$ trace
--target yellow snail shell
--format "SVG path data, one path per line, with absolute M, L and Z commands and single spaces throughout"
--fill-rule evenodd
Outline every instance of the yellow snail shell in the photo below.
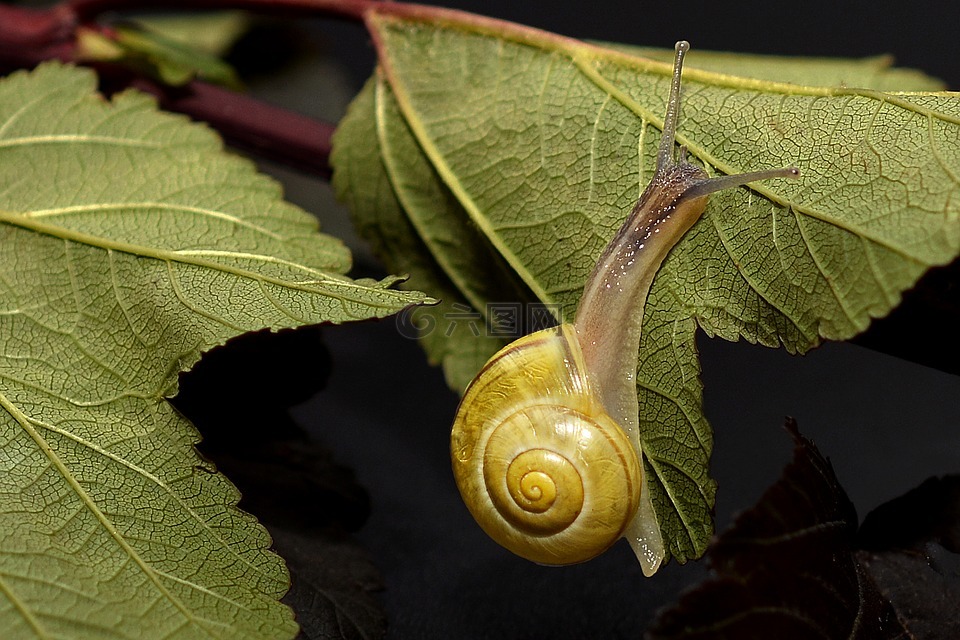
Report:
M 587 561 L 602 552 L 620 538 L 638 508 L 642 475 L 636 452 L 623 431 L 604 409 L 592 387 L 572 324 L 532 333 L 508 345 L 490 360 L 465 395 L 453 429 L 452 446 L 455 478 L 469 510 L 486 533 L 507 549 L 533 561 L 545 564 L 563 564 Z

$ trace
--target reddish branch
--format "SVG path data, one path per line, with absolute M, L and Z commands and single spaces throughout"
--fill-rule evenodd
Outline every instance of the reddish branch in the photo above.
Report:
M 180 90 L 164 86 L 146 79 L 136 79 L 130 86 L 155 95 L 163 108 L 188 115 L 194 119 L 206 122 L 221 133 L 229 143 L 248 151 L 282 162 L 304 171 L 329 177 L 330 169 L 328 162 L 334 125 L 316 120 L 207 83 L 195 81 Z
M 78 26 L 88 25 L 103 13 L 108 12 L 177 7 L 193 10 L 243 9 L 262 14 L 293 16 L 325 16 L 361 22 L 365 13 L 378 3 L 374 0 L 143 0 L 69 0 L 50 9 L 42 10 L 0 5 L 0 70 L 32 66 L 49 59 L 77 62 L 75 36 Z M 219 131 L 230 144 L 326 177 L 330 171 L 328 160 L 334 126 L 201 81 L 193 81 L 182 87 L 171 87 L 124 72 L 119 74 L 126 86 L 132 86 L 155 95 L 162 107 L 206 122 Z M 117 69 L 112 69 L 112 80 L 117 78 Z
M 51 58 L 69 59 L 72 55 L 74 31 L 77 25 L 76 17 L 69 7 L 62 5 L 46 10 L 40 10 L 0 5 L 0 67 L 12 67 L 27 66 Z

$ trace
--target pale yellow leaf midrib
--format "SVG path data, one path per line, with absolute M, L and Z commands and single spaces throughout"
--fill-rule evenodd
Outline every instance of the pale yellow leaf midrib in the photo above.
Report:
M 29 417 L 12 404 L 4 394 L 0 393 L 0 407 L 10 415 L 32 439 L 44 455 L 57 470 L 77 496 L 121 549 L 139 568 L 166 600 L 173 604 L 184 618 L 213 638 L 217 638 L 203 626 L 203 622 L 217 623 L 194 616 L 188 607 L 161 582 L 160 576 L 152 567 L 127 541 L 100 509 L 92 498 L 83 488 L 63 461 L 34 427 Z
M 383 93 L 386 88 L 382 79 L 378 76 L 375 88 L 375 100 L 376 126 L 380 145 L 383 151 L 381 155 L 394 191 L 404 210 L 408 212 L 407 217 L 426 246 L 434 259 L 454 285 L 459 293 L 467 300 L 471 307 L 482 314 L 486 309 L 486 302 L 477 295 L 475 289 L 466 279 L 461 270 L 453 267 L 446 252 L 438 249 L 434 244 L 434 237 L 424 225 L 420 216 L 408 213 L 411 209 L 405 191 L 392 181 L 393 172 L 389 170 L 394 158 L 390 150 L 389 137 L 384 129 L 388 118 L 384 111 L 387 97 Z
M 24 217 L 35 218 L 55 217 L 86 213 L 103 214 L 115 213 L 120 214 L 125 214 L 131 211 L 154 210 L 160 210 L 174 212 L 191 213 L 224 221 L 246 229 L 251 230 L 275 240 L 282 241 L 289 239 L 282 235 L 264 227 L 253 223 L 238 216 L 222 211 L 177 203 L 170 203 L 159 201 L 124 201 L 122 202 L 108 202 L 31 210 L 24 213 Z
M 516 254 L 508 248 L 475 201 L 446 162 L 443 155 L 434 143 L 422 121 L 417 116 L 405 87 L 400 83 L 391 81 L 390 85 L 399 107 L 419 144 L 434 166 L 438 174 L 466 211 L 471 219 L 531 290 L 536 297 L 544 302 L 550 303 L 555 301 L 525 267 Z M 389 68 L 389 62 L 381 59 L 381 63 Z
M 264 275 L 230 266 L 176 250 L 167 250 L 115 240 L 44 223 L 21 214 L 0 210 L 0 224 L 5 223 L 38 233 L 109 251 L 113 251 L 143 258 L 151 258 L 171 264 L 183 264 L 205 268 L 267 284 L 325 296 L 347 302 L 356 303 L 375 308 L 394 308 L 389 304 L 370 301 L 361 293 L 369 291 L 370 287 L 359 284 L 348 278 L 323 272 L 298 263 L 289 263 L 314 276 L 316 280 L 302 281 L 291 281 Z M 329 284 L 339 288 L 361 292 L 354 296 L 323 290 Z M 275 261 L 274 257 L 251 254 L 262 260 Z M 378 287 L 378 292 L 389 296 L 392 290 Z
M 14 138 L 0 139 L 0 149 L 22 146 L 50 144 L 94 144 L 113 145 L 121 147 L 126 147 L 157 150 L 165 147 L 163 143 L 110 136 L 86 134 L 44 134 L 46 135 L 26 136 Z

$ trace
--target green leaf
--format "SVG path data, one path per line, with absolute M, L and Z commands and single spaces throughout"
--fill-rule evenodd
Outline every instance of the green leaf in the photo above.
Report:
M 231 66 L 206 50 L 223 48 L 237 36 L 246 23 L 233 24 L 232 20 L 223 24 L 208 19 L 196 26 L 202 27 L 204 23 L 209 22 L 208 38 L 198 44 L 184 40 L 189 31 L 178 37 L 171 37 L 160 31 L 134 23 L 117 24 L 112 27 L 110 37 L 91 29 L 80 29 L 78 33 L 78 58 L 85 60 L 120 62 L 154 76 L 164 83 L 173 86 L 181 86 L 197 78 L 236 89 L 242 84 Z M 163 25 L 172 30 L 176 29 L 175 25 Z M 231 14 L 227 14 L 222 18 L 229 19 Z
M 138 16 L 135 22 L 149 31 L 213 57 L 221 57 L 228 53 L 232 46 L 250 29 L 252 20 L 249 15 L 241 11 L 220 11 L 208 13 L 173 14 Z
M 269 551 L 270 539 L 253 518 L 237 509 L 238 492 L 193 450 L 199 434 L 165 399 L 176 393 L 178 373 L 190 368 L 203 352 L 247 330 L 380 317 L 425 300 L 421 294 L 393 290 L 392 282 L 354 281 L 342 275 L 350 266 L 349 254 L 337 240 L 318 233 L 315 219 L 283 201 L 277 184 L 255 173 L 250 162 L 224 152 L 218 138 L 205 128 L 157 111 L 149 97 L 128 91 L 107 102 L 96 94 L 93 73 L 49 63 L 30 73 L 17 73 L 0 82 L 0 186 L 0 465 L 4 469 L 0 499 L 0 624 L 8 637 L 162 637 L 279 638 L 297 634 L 290 610 L 277 602 L 289 586 L 282 560 Z
M 890 55 L 855 59 L 776 56 L 697 50 L 690 51 L 684 62 L 685 70 L 695 69 L 774 82 L 827 87 L 855 87 L 885 91 L 938 91 L 946 88 L 944 83 L 917 70 L 892 67 L 893 59 Z M 675 53 L 673 49 L 641 47 L 611 43 L 597 43 L 603 46 L 635 56 L 672 64 Z
M 644 313 L 644 335 L 639 356 L 640 437 L 655 509 L 670 553 L 680 561 L 701 555 L 711 534 L 714 484 L 706 472 L 713 439 L 702 411 L 694 328 L 732 340 L 741 338 L 802 353 L 825 339 L 847 339 L 890 310 L 929 266 L 948 262 L 960 252 L 960 99 L 954 94 L 889 94 L 870 89 L 800 86 L 692 70 L 684 74 L 684 102 L 677 141 L 711 173 L 734 173 L 795 164 L 803 174 L 799 181 L 762 183 L 714 195 L 703 217 L 668 257 L 654 283 Z M 367 15 L 386 82 L 399 107 L 400 117 L 377 111 L 376 118 L 401 117 L 432 166 L 420 176 L 426 184 L 438 176 L 467 216 L 460 223 L 475 227 L 540 301 L 559 304 L 563 318 L 572 318 L 589 271 L 650 178 L 669 90 L 670 65 L 507 23 L 438 9 L 379 5 Z M 336 170 L 358 172 L 341 157 Z

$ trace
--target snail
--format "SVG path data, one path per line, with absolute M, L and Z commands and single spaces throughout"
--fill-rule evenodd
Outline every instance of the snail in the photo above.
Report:
M 690 44 L 678 41 L 669 98 L 653 177 L 620 229 L 602 253 L 586 283 L 573 323 L 538 331 L 512 342 L 493 356 L 465 390 L 451 433 L 451 454 L 455 480 L 469 511 L 487 534 L 510 551 L 542 565 L 576 564 L 598 556 L 622 536 L 629 540 L 646 575 L 653 575 L 664 558 L 663 540 L 644 477 L 638 431 L 639 409 L 635 379 L 644 306 L 653 278 L 669 251 L 701 216 L 711 193 L 759 180 L 797 177 L 800 171 L 792 167 L 710 178 L 701 167 L 688 163 L 684 147 L 674 159 L 675 134 L 679 111 L 682 62 Z

